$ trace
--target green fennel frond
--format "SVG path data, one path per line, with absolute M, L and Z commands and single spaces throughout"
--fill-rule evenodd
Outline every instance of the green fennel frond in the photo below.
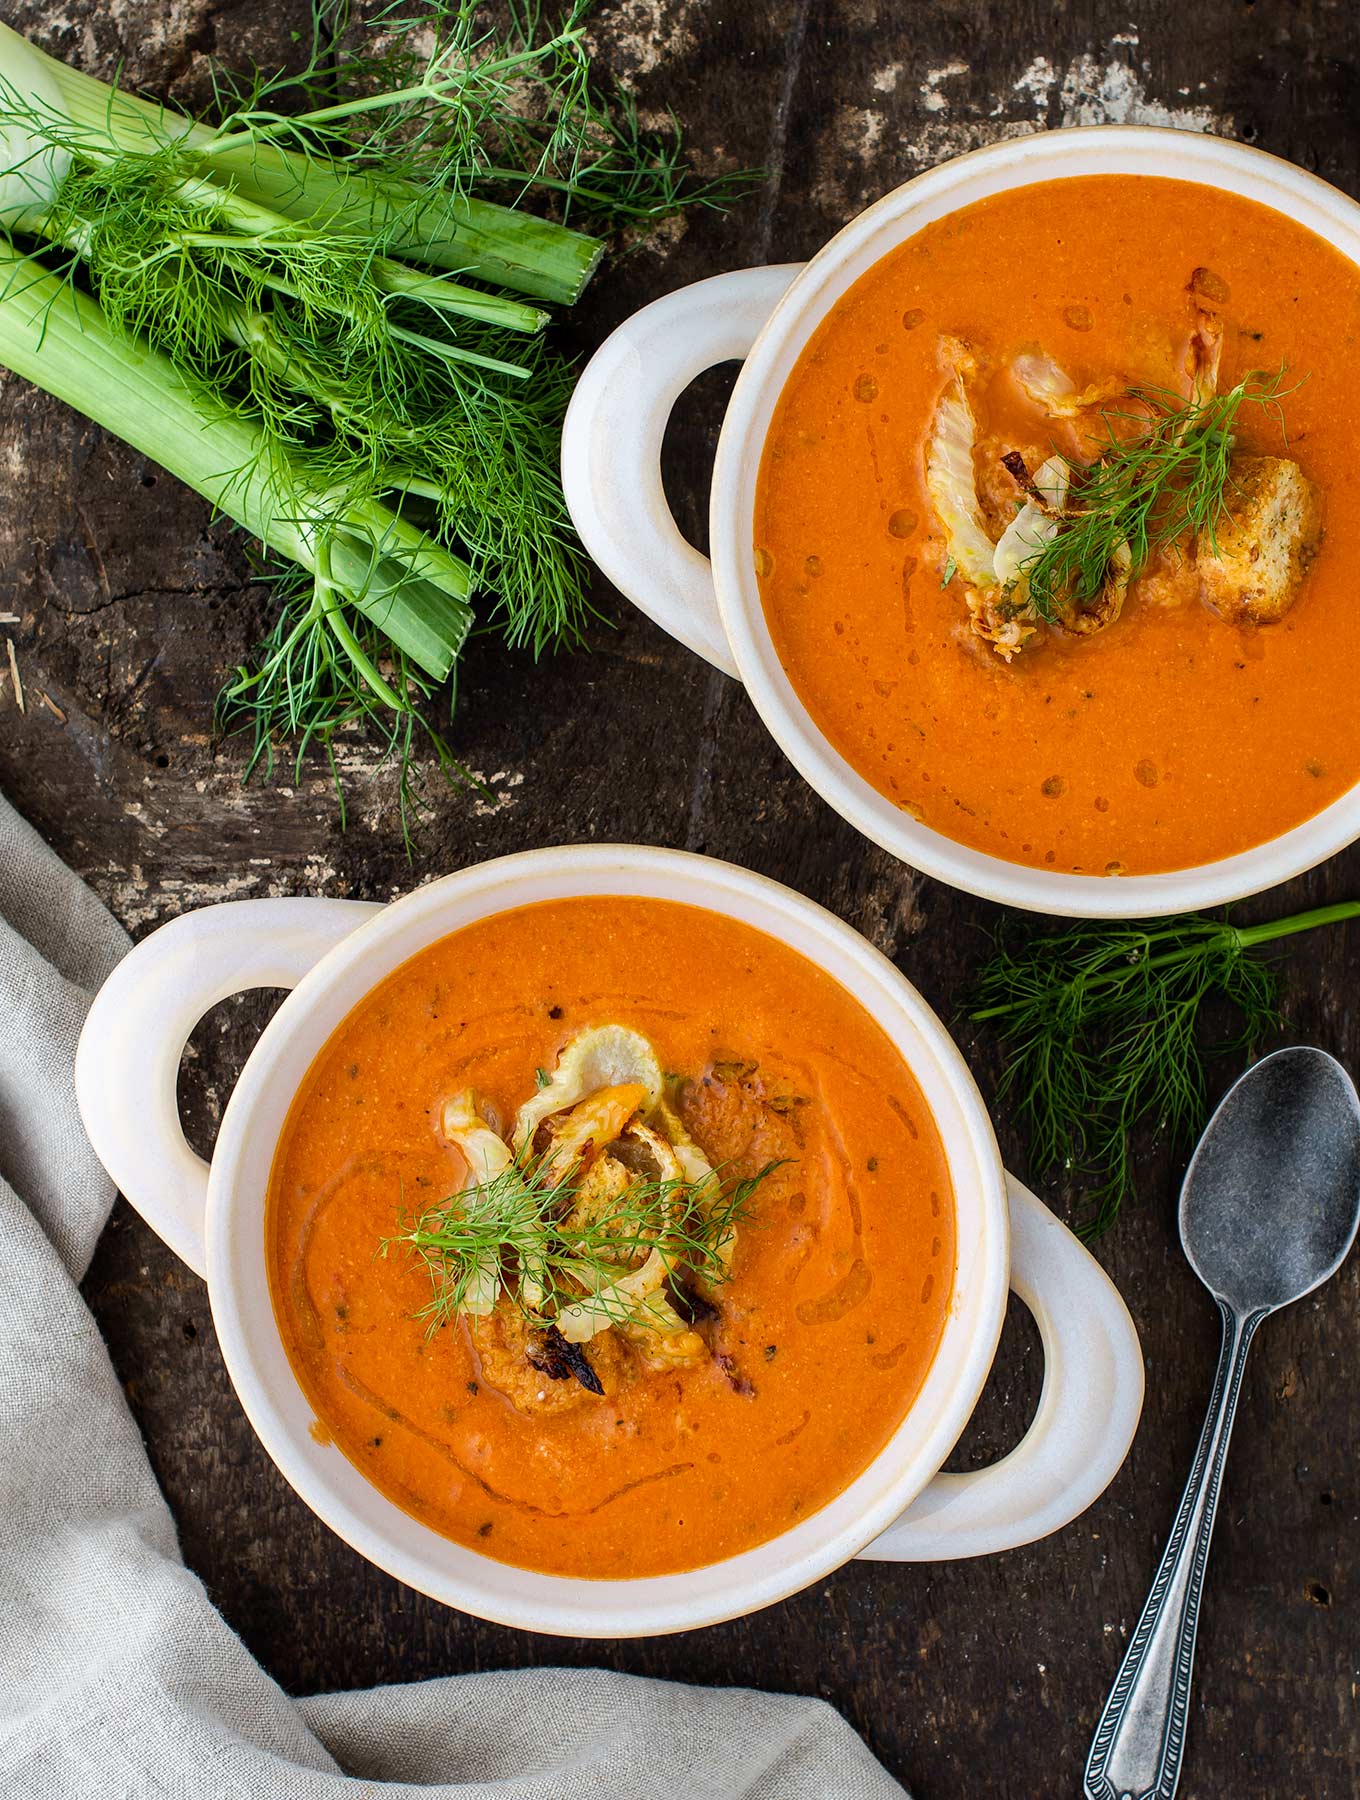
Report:
M 1132 389 L 1123 405 L 1103 408 L 1100 417 L 1105 436 L 1088 467 L 1075 473 L 1066 509 L 1055 534 L 1021 566 L 1030 603 L 1038 617 L 1053 623 L 1067 607 L 1085 607 L 1098 599 L 1123 546 L 1131 557 L 1129 579 L 1138 577 L 1154 555 L 1192 537 L 1214 542 L 1217 528 L 1231 511 L 1233 487 L 1231 462 L 1242 409 L 1259 407 L 1283 427 L 1281 403 L 1288 393 L 1281 371 L 1250 371 L 1230 390 L 1193 404 L 1164 389 Z
M 293 782 L 301 783 L 310 752 L 323 754 L 339 801 L 342 827 L 346 818 L 345 790 L 339 750 L 350 733 L 362 730 L 365 743 L 377 747 L 377 767 L 389 762 L 396 768 L 398 817 L 407 842 L 429 802 L 432 775 L 452 786 L 483 790 L 427 716 L 438 685 L 358 610 L 347 607 L 339 595 L 305 579 L 299 570 L 271 565 L 260 572 L 271 589 L 276 610 L 273 626 L 256 650 L 252 662 L 237 669 L 218 695 L 214 720 L 220 733 L 249 732 L 252 742 L 243 779 L 271 776 L 284 747 Z
M 1188 1144 L 1207 1119 L 1206 1055 L 1252 1052 L 1279 1022 L 1277 973 L 1256 954 L 1269 941 L 1360 915 L 1360 903 L 1343 903 L 1257 927 L 1196 915 L 1146 922 L 1087 922 L 1024 938 L 1003 930 L 974 991 L 969 1018 L 993 1025 L 1002 1041 L 1006 1059 L 997 1097 L 1010 1103 L 1029 1140 L 1031 1171 L 1037 1176 L 1059 1169 L 1092 1179 L 1093 1208 L 1077 1225 L 1084 1236 L 1106 1230 L 1136 1186 L 1131 1134 L 1143 1122 L 1152 1122 L 1180 1147 Z M 1240 1015 L 1240 1029 L 1227 1040 L 1204 1047 L 1200 1027 L 1204 1006 L 1215 996 L 1227 1001 Z
M 752 1198 L 775 1164 L 735 1182 L 718 1169 L 699 1182 L 637 1176 L 624 1191 L 579 1220 L 573 1213 L 577 1178 L 557 1179 L 550 1171 L 551 1153 L 538 1157 L 526 1149 L 492 1179 L 415 1213 L 402 1214 L 396 1234 L 382 1241 L 380 1255 L 399 1249 L 415 1255 L 430 1276 L 431 1298 L 417 1315 L 432 1329 L 466 1311 L 492 1271 L 498 1290 L 536 1322 L 549 1322 L 567 1306 L 588 1300 L 616 1324 L 633 1317 L 638 1303 L 615 1294 L 614 1285 L 631 1264 L 660 1249 L 669 1267 L 713 1288 L 730 1278 L 725 1248 L 736 1225 L 749 1221 Z M 527 1306 L 517 1276 L 530 1273 L 541 1296 Z
M 406 207 L 397 231 L 437 195 L 503 194 L 512 203 L 535 191 L 556 195 L 566 216 L 578 210 L 595 231 L 665 218 L 690 205 L 726 208 L 759 177 L 755 171 L 737 171 L 704 181 L 692 175 L 677 122 L 664 132 L 642 127 L 634 98 L 622 86 L 601 84 L 592 68 L 586 28 L 596 0 L 572 0 L 554 21 L 540 3 L 512 4 L 504 28 L 490 26 L 477 0 L 393 0 L 356 24 L 347 5 L 335 9 L 325 30 L 316 32 L 305 68 L 242 81 L 225 68 L 216 71 L 220 129 L 202 153 L 214 162 L 245 148 L 375 171 Z

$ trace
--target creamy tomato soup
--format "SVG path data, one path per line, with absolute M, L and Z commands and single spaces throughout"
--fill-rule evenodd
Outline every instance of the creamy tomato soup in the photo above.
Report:
M 279 1328 L 318 1425 L 389 1498 L 438 1531 L 493 1558 L 551 1573 L 610 1579 L 707 1565 L 773 1537 L 831 1500 L 881 1451 L 917 1395 L 940 1339 L 954 1283 L 954 1206 L 942 1145 L 915 1081 L 883 1031 L 831 978 L 773 939 L 718 914 L 655 900 L 590 898 L 545 903 L 497 915 L 453 934 L 403 965 L 350 1014 L 317 1057 L 294 1102 L 274 1158 L 267 1205 L 268 1260 Z M 654 1310 L 592 1335 L 591 1306 L 570 1284 L 552 1303 L 530 1282 L 527 1251 L 461 1283 L 458 1310 L 426 1317 L 437 1277 L 412 1249 L 411 1218 L 460 1230 L 524 1171 L 558 1157 L 565 1195 L 540 1242 L 551 1247 L 588 1213 L 587 1190 L 629 1198 L 656 1167 L 673 1170 L 675 1150 L 694 1188 L 662 1188 L 697 1201 L 684 1241 L 703 1229 L 697 1213 L 765 1170 L 739 1213 L 710 1212 L 709 1261 L 696 1276 L 682 1244 L 665 1285 L 648 1287 L 646 1248 L 607 1267 L 608 1281 L 629 1282 Z
M 990 198 L 929 226 L 866 273 L 820 326 L 789 378 L 765 443 L 754 526 L 756 566 L 773 643 L 794 686 L 822 733 L 875 789 L 952 839 L 1011 861 L 1090 874 L 1144 873 L 1189 867 L 1242 851 L 1302 823 L 1360 778 L 1360 639 L 1353 627 L 1360 518 L 1351 489 L 1360 463 L 1360 270 L 1289 218 L 1226 192 L 1154 178 L 1095 177 L 1058 181 Z M 1210 530 L 1186 530 L 1129 573 L 1108 562 L 1109 588 L 1048 623 L 1036 617 L 1013 561 L 990 589 L 993 546 L 1030 497 L 1045 457 L 1064 460 L 1065 514 L 1051 488 L 1037 497 L 1053 531 L 1073 529 L 1110 443 L 1133 443 L 1185 406 L 1229 395 L 1255 369 L 1263 372 L 1225 426 L 1232 461 Z M 953 519 L 929 468 L 951 394 L 972 417 L 953 471 L 966 490 Z

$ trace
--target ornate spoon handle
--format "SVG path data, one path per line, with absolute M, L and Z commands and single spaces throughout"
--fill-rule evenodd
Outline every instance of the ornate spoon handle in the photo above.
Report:
M 1222 1300 L 1223 1341 L 1210 1403 L 1189 1480 L 1152 1588 L 1097 1727 L 1085 1773 L 1085 1800 L 1172 1800 L 1178 1782 L 1185 1740 L 1191 1675 L 1202 1586 L 1226 1456 L 1247 1353 L 1264 1310 L 1239 1318 Z

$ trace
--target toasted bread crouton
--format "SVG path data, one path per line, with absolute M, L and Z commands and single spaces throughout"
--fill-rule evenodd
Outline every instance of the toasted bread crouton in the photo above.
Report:
M 1228 515 L 1216 526 L 1215 542 L 1202 533 L 1197 546 L 1197 563 L 1204 599 L 1228 622 L 1265 624 L 1279 620 L 1292 605 L 1321 535 L 1321 494 L 1292 460 L 1263 456 L 1235 460 L 1225 493 Z

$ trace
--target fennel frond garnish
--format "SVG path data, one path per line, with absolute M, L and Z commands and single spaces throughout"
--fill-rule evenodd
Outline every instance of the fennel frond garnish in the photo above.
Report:
M 1197 915 L 1148 922 L 1084 923 L 1014 941 L 1003 935 L 982 972 L 968 1016 L 993 1025 L 1002 1039 L 1006 1063 L 996 1098 L 1012 1107 L 1029 1140 L 1031 1174 L 1038 1176 L 1056 1169 L 1092 1178 L 1093 1208 L 1077 1225 L 1088 1238 L 1107 1230 L 1136 1186 L 1131 1134 L 1142 1121 L 1152 1121 L 1177 1145 L 1188 1145 L 1207 1120 L 1205 1053 L 1198 1029 L 1202 1008 L 1215 996 L 1228 1001 L 1241 1015 L 1241 1030 L 1207 1053 L 1253 1052 L 1265 1034 L 1279 1024 L 1277 975 L 1256 953 L 1274 940 L 1360 916 L 1360 902 L 1346 902 L 1253 927 Z
M 584 558 L 572 532 L 558 475 L 561 422 L 572 383 L 571 364 L 543 339 L 548 305 L 574 302 L 605 251 L 602 239 L 574 226 L 646 223 L 689 203 L 722 204 L 742 183 L 689 183 L 677 140 L 643 132 L 630 102 L 599 92 L 584 44 L 585 0 L 574 0 L 557 29 L 542 29 L 538 6 L 512 9 L 508 31 L 490 32 L 469 0 L 399 0 L 359 23 L 318 9 L 311 51 L 300 74 L 236 79 L 218 71 L 216 122 L 193 121 L 65 67 L 0 25 L 0 360 L 133 443 L 304 573 L 284 586 L 276 629 L 225 690 L 220 717 L 255 732 L 250 768 L 271 766 L 277 744 L 329 750 L 338 730 L 371 719 L 407 774 L 422 705 L 451 675 L 474 617 L 535 654 L 579 643 L 590 615 Z M 540 192 L 560 215 L 554 221 L 523 209 Z M 436 766 L 454 768 L 435 735 Z
M 1128 559 L 1127 579 L 1136 579 L 1156 553 L 1188 540 L 1216 543 L 1216 529 L 1232 509 L 1232 457 L 1237 423 L 1243 408 L 1264 408 L 1281 420 L 1280 403 L 1286 395 L 1283 372 L 1251 371 L 1231 390 L 1188 404 L 1169 391 L 1132 389 L 1124 406 L 1107 405 L 1100 413 L 1106 439 L 1087 468 L 1077 471 L 1055 532 L 1022 566 L 1029 604 L 1039 618 L 1050 624 L 1097 601 L 1117 561 Z
M 751 1200 L 774 1164 L 743 1180 L 727 1181 L 719 1169 L 697 1182 L 637 1176 L 620 1194 L 579 1222 L 571 1215 L 578 1185 L 576 1178 L 556 1179 L 549 1171 L 553 1152 L 538 1157 L 526 1151 L 486 1182 L 414 1214 L 402 1215 L 397 1234 L 384 1240 L 380 1254 L 403 1248 L 423 1262 L 431 1282 L 431 1298 L 416 1315 L 432 1332 L 462 1314 L 483 1311 L 487 1282 L 540 1326 L 553 1324 L 567 1308 L 587 1303 L 603 1322 L 626 1324 L 637 1316 L 637 1301 L 614 1297 L 619 1279 L 631 1261 L 659 1249 L 671 1271 L 666 1287 L 688 1277 L 709 1289 L 731 1277 L 727 1247 L 735 1227 L 749 1219 Z M 532 1307 L 524 1299 L 525 1286 L 535 1295 Z

